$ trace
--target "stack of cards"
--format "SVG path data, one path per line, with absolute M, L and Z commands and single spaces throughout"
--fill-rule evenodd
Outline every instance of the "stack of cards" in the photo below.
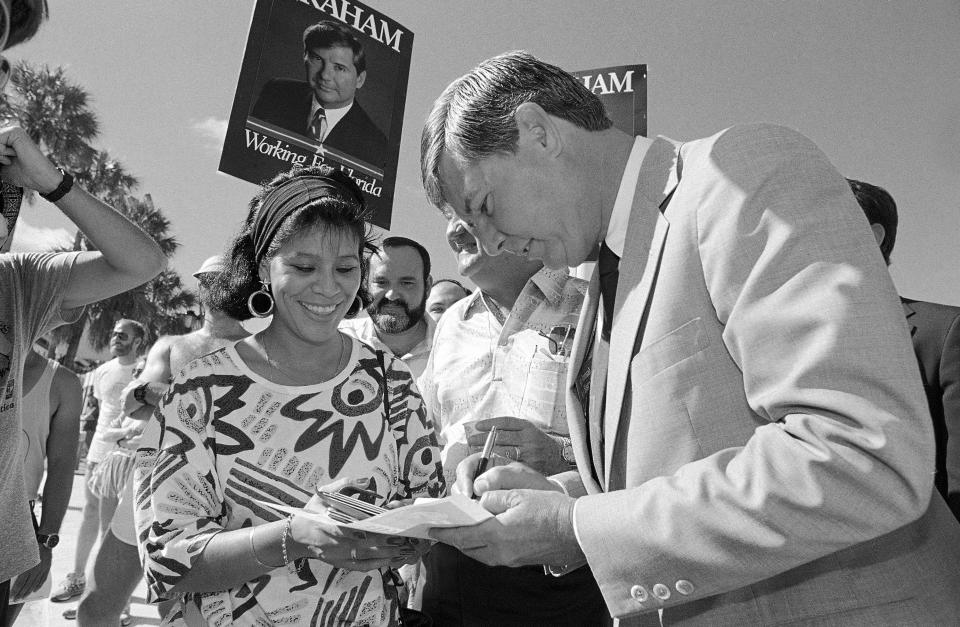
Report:
M 360 500 L 359 496 L 349 496 L 339 493 L 318 492 L 318 496 L 328 509 L 327 514 L 331 519 L 339 523 L 347 524 L 366 519 L 385 512 L 389 510 L 382 507 Z

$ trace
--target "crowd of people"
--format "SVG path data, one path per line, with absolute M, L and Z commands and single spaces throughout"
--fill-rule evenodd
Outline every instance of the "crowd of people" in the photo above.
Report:
M 167 259 L 145 233 L 54 166 L 20 128 L 0 129 L 0 178 L 40 193 L 89 237 L 95 252 L 0 254 L 0 611 L 7 626 L 30 598 L 80 602 L 66 613 L 83 625 L 126 625 L 130 596 L 143 577 L 164 625 L 553 625 L 954 624 L 960 606 L 960 308 L 900 298 L 887 271 L 896 238 L 897 212 L 893 197 L 876 185 L 844 178 L 811 142 L 790 129 L 762 124 L 730 128 L 707 138 L 681 142 L 628 135 L 613 127 L 600 100 L 572 75 L 522 51 L 492 57 L 450 84 L 435 102 L 421 134 L 421 177 L 461 277 L 433 279 L 430 250 L 407 236 L 373 239 L 364 195 L 351 178 L 331 166 L 295 167 L 261 186 L 227 251 L 206 260 L 194 275 L 205 314 L 201 329 L 147 344 L 149 320 L 116 319 L 107 360 L 90 375 L 86 402 L 77 375 L 34 352 L 34 342 L 88 304 L 143 284 L 161 271 Z M 315 514 L 332 491 L 391 509 L 454 493 L 476 498 L 494 517 L 478 525 L 433 529 L 432 541 L 357 531 Z M 89 432 L 82 519 L 71 573 L 49 572 L 70 495 L 79 434 Z M 477 475 L 480 451 L 497 428 L 489 470 Z M 569 270 L 595 258 L 596 268 L 587 280 Z M 261 317 L 262 329 L 251 333 L 243 323 Z

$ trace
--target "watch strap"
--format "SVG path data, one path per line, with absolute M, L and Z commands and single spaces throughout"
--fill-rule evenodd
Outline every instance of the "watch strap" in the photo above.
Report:
M 61 172 L 62 178 L 59 184 L 55 189 L 48 193 L 40 193 L 40 196 L 49 202 L 54 203 L 58 201 L 72 189 L 74 183 L 74 179 L 71 174 L 70 174 L 59 167 L 57 169 Z

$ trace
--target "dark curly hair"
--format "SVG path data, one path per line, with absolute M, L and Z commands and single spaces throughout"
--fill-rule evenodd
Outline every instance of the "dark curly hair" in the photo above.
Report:
M 240 232 L 232 242 L 224 256 L 227 261 L 225 270 L 217 275 L 210 288 L 210 305 L 238 320 L 246 320 L 252 317 L 247 304 L 249 296 L 260 289 L 259 270 L 255 252 L 254 231 L 255 218 L 266 196 L 280 185 L 299 177 L 323 176 L 334 180 L 352 193 L 352 197 L 332 194 L 313 201 L 298 208 L 285 218 L 270 242 L 262 260 L 269 261 L 291 236 L 303 233 L 319 226 L 355 236 L 359 242 L 358 255 L 360 260 L 361 276 L 358 298 L 346 313 L 351 318 L 368 305 L 371 300 L 365 287 L 369 264 L 368 253 L 377 250 L 371 228 L 365 221 L 369 216 L 361 192 L 352 179 L 339 170 L 329 166 L 295 167 L 278 175 L 263 186 L 249 204 L 249 211 Z

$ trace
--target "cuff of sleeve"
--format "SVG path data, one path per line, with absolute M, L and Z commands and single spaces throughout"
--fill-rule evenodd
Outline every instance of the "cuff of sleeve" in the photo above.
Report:
M 559 577 L 566 575 L 574 571 L 587 564 L 586 558 L 573 563 L 559 566 L 544 565 L 544 574 Z M 583 552 L 583 547 L 577 527 L 576 518 L 577 520 L 576 511 L 580 503 L 580 499 L 576 499 L 571 510 L 571 523 L 577 543 Z

